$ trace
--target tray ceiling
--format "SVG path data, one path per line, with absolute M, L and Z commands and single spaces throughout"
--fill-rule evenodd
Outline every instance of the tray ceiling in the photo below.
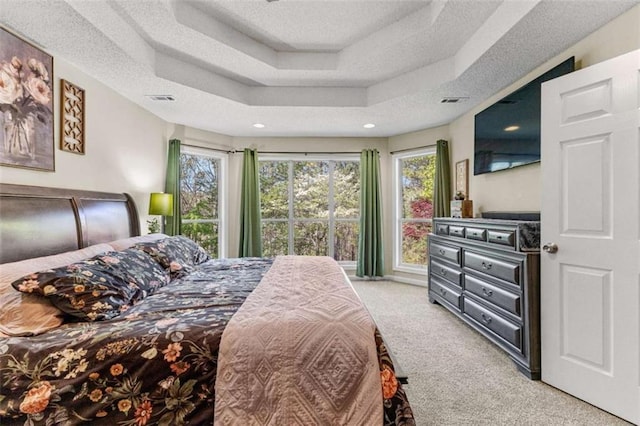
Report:
M 75 66 L 168 122 L 235 136 L 390 136 L 448 123 L 638 3 L 638 0 L 505 0 L 410 0 L 278 0 L 197 1 L 141 0 L 1 0 L 0 9 L 1 24 Z M 174 100 L 153 100 L 149 95 L 170 95 Z M 462 102 L 442 102 L 443 98 L 463 98 Z M 376 123 L 373 129 L 362 128 L 365 123 Z M 253 123 L 264 123 L 264 129 L 253 128 Z

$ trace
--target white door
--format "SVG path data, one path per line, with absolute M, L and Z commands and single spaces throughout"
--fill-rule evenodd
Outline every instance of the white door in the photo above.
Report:
M 640 78 L 640 51 L 635 51 L 545 83 L 542 92 L 542 243 L 555 243 L 558 251 L 552 254 L 554 246 L 541 253 L 541 295 L 542 381 L 634 423 L 640 423 L 640 171 Z

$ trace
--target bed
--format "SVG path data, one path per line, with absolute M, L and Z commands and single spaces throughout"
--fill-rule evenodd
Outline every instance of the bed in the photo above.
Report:
M 339 266 L 327 257 L 282 256 L 270 258 L 212 259 L 196 243 L 184 237 L 159 234 L 140 236 L 139 217 L 130 195 L 0 184 L 0 424 L 50 425 L 54 424 L 167 425 L 191 424 L 248 425 L 341 425 L 352 424 L 415 425 L 412 412 L 382 337 Z

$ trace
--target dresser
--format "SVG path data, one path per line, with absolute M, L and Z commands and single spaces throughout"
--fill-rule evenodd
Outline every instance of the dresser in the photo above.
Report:
M 505 351 L 512 358 L 519 370 L 531 379 L 540 379 L 540 296 L 539 292 L 540 222 L 493 219 L 463 219 L 437 218 L 433 221 L 433 231 L 429 236 L 429 301 L 439 303 Z

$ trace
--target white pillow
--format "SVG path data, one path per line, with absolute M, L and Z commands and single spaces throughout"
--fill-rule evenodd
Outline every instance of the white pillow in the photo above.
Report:
M 97 244 L 86 248 L 50 256 L 34 258 L 16 262 L 0 264 L 0 332 L 6 335 L 15 336 L 36 335 L 57 327 L 63 323 L 62 312 L 55 307 L 44 297 L 32 294 L 25 294 L 17 291 L 11 286 L 12 282 L 28 274 L 48 269 L 62 267 L 114 249 L 109 244 Z
M 107 243 L 116 251 L 121 251 L 131 247 L 136 244 L 142 242 L 151 242 L 166 238 L 169 236 L 161 233 L 156 233 L 140 236 L 130 237 L 114 241 Z

